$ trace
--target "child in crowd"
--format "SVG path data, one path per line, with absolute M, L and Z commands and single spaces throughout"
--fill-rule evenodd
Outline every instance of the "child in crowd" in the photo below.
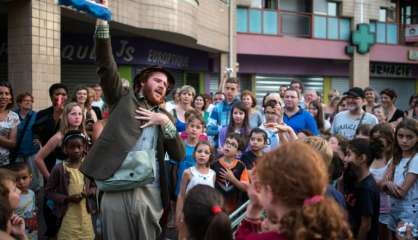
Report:
M 387 170 L 389 161 L 392 157 L 392 147 L 394 139 L 394 133 L 393 129 L 391 125 L 387 123 L 379 123 L 372 128 L 370 132 L 370 139 L 371 145 L 376 146 L 372 148 L 374 149 L 381 150 L 375 152 L 375 157 L 369 169 L 370 172 L 374 178 L 380 188 L 384 181 L 385 174 Z M 388 195 L 384 191 L 380 191 L 380 204 L 379 227 L 379 237 L 381 240 L 390 239 L 390 232 L 387 227 L 388 221 L 388 215 L 390 208 L 390 200 Z
M 30 188 L 32 180 L 32 174 L 31 169 L 27 163 L 16 163 L 9 168 L 17 175 L 17 181 L 16 179 L 18 189 L 21 191 L 19 202 L 16 212 L 19 216 L 25 220 L 26 232 L 28 239 L 33 240 L 38 239 L 38 231 L 36 202 L 35 194 Z
M 208 137 L 206 133 L 206 125 L 204 125 L 203 128 L 203 130 L 200 136 L 199 137 L 199 141 L 208 141 Z M 185 114 L 186 124 L 188 119 L 188 118 L 193 115 L 198 115 L 198 116 L 202 115 L 197 111 L 193 110 L 189 111 L 188 110 Z M 184 131 L 180 133 L 180 135 L 181 139 L 186 140 L 187 138 L 187 131 Z M 203 120 L 203 117 L 202 118 Z
M 35 161 L 36 164 L 39 169 L 44 177 L 48 178 L 50 174 L 50 171 L 55 164 L 56 163 L 45 163 L 44 160 L 48 155 L 54 151 L 58 152 L 57 156 L 61 161 L 64 160 L 65 156 L 62 151 L 61 145 L 63 137 L 68 131 L 73 130 L 79 130 L 85 133 L 84 124 L 84 115 L 81 107 L 76 103 L 72 102 L 65 105 L 62 115 L 62 120 L 60 123 L 60 128 L 58 132 L 41 148 L 36 156 Z
M 395 132 L 395 142 L 393 150 L 393 159 L 389 162 L 389 166 L 385 178 L 386 180 L 383 184 L 383 188 L 390 196 L 391 207 L 389 213 L 388 225 L 386 226 L 395 234 L 397 231 L 399 226 L 408 223 L 414 224 L 414 228 L 417 228 L 418 224 L 418 183 L 417 179 L 418 173 L 418 157 L 417 153 L 418 147 L 418 121 L 411 119 L 405 119 L 397 125 Z
M 212 169 L 216 172 L 216 179 L 215 186 L 223 195 L 225 199 L 225 208 L 227 213 L 229 214 L 239 207 L 242 202 L 243 196 L 242 194 L 245 192 L 246 186 L 249 182 L 248 172 L 244 164 L 239 160 L 236 157 L 244 147 L 244 144 L 241 137 L 239 133 L 231 133 L 226 138 L 223 150 L 223 156 L 216 162 L 212 165 Z
M 221 240 L 233 240 L 232 235 L 231 224 L 228 215 L 224 210 L 224 200 L 221 194 L 212 187 L 205 185 L 197 185 L 187 193 L 183 209 L 184 219 L 189 235 L 189 239 Z
M 60 122 L 60 127 L 58 131 L 49 139 L 45 145 L 43 145 L 35 157 L 35 163 L 38 168 L 46 181 L 48 178 L 52 169 L 57 163 L 61 163 L 66 157 L 62 150 L 61 144 L 64 136 L 68 131 L 73 130 L 80 130 L 85 132 L 84 123 L 84 115 L 81 107 L 76 103 L 72 102 L 65 105 L 62 114 Z M 44 234 L 47 236 L 52 237 L 56 236 L 58 230 L 57 225 L 58 222 L 55 216 L 47 205 L 47 199 L 43 197 L 42 202 L 43 215 L 46 225 L 46 230 Z M 55 158 L 50 159 L 48 156 L 53 153 L 55 153 Z M 44 161 L 47 159 L 49 161 Z
M 27 239 L 25 233 L 25 227 L 24 220 L 15 213 L 15 211 L 19 205 L 20 191 L 16 185 L 16 175 L 12 171 L 5 169 L 0 169 L 0 203 L 1 201 L 6 212 L 0 211 L 1 219 L 0 230 L 4 232 L 7 237 L 11 235 L 19 240 L 23 239 Z M 6 226 L 2 226 L 4 225 L 5 220 L 6 222 Z
M 358 138 L 369 139 L 370 131 L 372 127 L 372 125 L 368 124 L 362 124 L 357 128 L 355 138 Z
M 19 204 L 19 201 L 21 192 L 18 187 L 17 189 L 16 180 L 16 175 L 12 171 L 5 169 L 0 168 L 0 196 L 8 199 L 9 201 L 10 206 L 13 211 L 15 211 Z
M 331 147 L 333 151 L 333 158 L 331 164 L 331 169 L 334 171 L 330 172 L 330 176 L 331 174 L 332 185 L 336 186 L 337 181 L 342 175 L 345 166 L 345 162 L 344 161 L 347 147 L 348 143 L 347 139 L 346 139 L 340 135 L 332 135 L 328 140 L 328 142 Z
M 94 239 L 94 235 L 91 215 L 88 211 L 87 207 L 86 198 L 90 191 L 83 175 L 79 170 L 79 168 L 85 155 L 87 144 L 87 138 L 85 134 L 78 130 L 71 130 L 64 136 L 62 145 L 64 152 L 68 157 L 66 161 L 54 167 L 48 180 L 45 190 L 47 198 L 53 201 L 53 212 L 61 223 L 59 230 L 57 239 Z
M 231 119 L 229 125 L 226 127 L 221 128 L 219 132 L 219 140 L 218 144 L 220 153 L 223 154 L 224 145 L 227 137 L 230 133 L 236 133 L 241 134 L 245 145 L 250 131 L 249 126 L 249 120 L 248 112 L 245 106 L 242 102 L 237 102 L 232 106 L 230 118 Z
M 26 240 L 25 231 L 25 227 L 24 220 L 17 215 L 13 213 L 12 209 L 7 198 L 0 196 L 0 240 L 16 240 L 14 239 L 22 240 Z
M 302 141 L 309 145 L 319 153 L 324 161 L 324 162 L 328 168 L 329 175 L 331 176 L 331 174 L 336 170 L 332 169 L 333 166 L 331 165 L 333 158 L 333 150 L 328 142 L 324 139 L 320 137 L 313 136 L 302 139 L 304 140 Z M 335 187 L 330 184 L 328 184 L 326 194 L 328 197 L 332 198 L 339 204 L 341 208 L 345 210 L 346 207 L 344 197 L 339 191 L 337 191 Z M 333 182 L 331 178 L 329 182 Z
M 252 180 L 247 190 L 250 200 L 245 217 L 235 234 L 236 240 L 259 240 L 264 239 L 275 240 L 318 239 L 329 240 L 352 239 L 351 232 L 340 207 L 334 201 L 324 196 L 328 180 L 327 168 L 319 154 L 309 146 L 304 143 L 296 141 L 281 145 L 277 150 L 269 152 L 257 162 L 256 169 L 252 176 Z M 262 228 L 268 232 L 260 232 L 262 223 L 260 218 L 264 210 L 271 224 Z
M 344 175 L 344 191 L 351 227 L 354 235 L 357 240 L 378 240 L 380 194 L 379 189 L 373 177 L 369 172 L 369 168 L 374 158 L 374 150 L 367 139 L 356 138 L 350 141 L 348 147 L 346 158 L 346 162 L 348 163 L 348 168 Z M 349 170 L 352 174 L 347 174 Z M 349 188 L 345 186 L 352 186 Z
M 196 146 L 193 156 L 196 162 L 195 165 L 185 170 L 183 174 L 181 182 L 180 191 L 177 199 L 176 214 L 176 224 L 178 228 L 178 239 L 183 240 L 187 235 L 183 223 L 183 214 L 184 200 L 186 193 L 190 191 L 194 187 L 199 184 L 203 185 L 207 185 L 214 188 L 216 177 L 215 179 L 216 174 L 210 167 L 211 161 L 212 163 L 214 157 L 214 153 L 211 146 L 209 142 L 199 142 Z
M 187 169 L 195 165 L 196 163 L 194 155 L 195 148 L 199 141 L 199 137 L 202 135 L 204 128 L 205 124 L 203 119 L 201 115 L 195 114 L 191 114 L 187 119 L 185 132 L 187 133 L 187 137 L 184 141 L 185 149 L 185 156 L 184 160 L 178 163 L 178 167 L 176 166 L 173 167 L 173 175 L 175 186 L 175 193 L 177 197 L 180 191 L 180 187 L 182 180 L 183 172 Z
M 383 123 L 387 122 L 387 117 L 384 110 L 382 105 L 379 104 L 375 106 L 372 109 L 372 114 L 375 115 L 378 120 L 379 123 Z
M 263 153 L 264 148 L 268 145 L 268 140 L 267 133 L 263 130 L 259 128 L 255 128 L 251 130 L 250 134 L 249 147 L 250 149 L 242 155 L 241 160 L 245 165 L 248 170 L 251 170 L 255 164 L 257 159 L 264 155 L 264 151 Z

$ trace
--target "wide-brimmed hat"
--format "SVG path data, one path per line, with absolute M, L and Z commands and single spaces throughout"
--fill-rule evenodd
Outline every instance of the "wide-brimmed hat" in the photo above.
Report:
M 175 84 L 175 79 L 173 75 L 167 70 L 160 66 L 151 66 L 144 69 L 137 74 L 134 79 L 134 87 L 139 84 L 138 80 L 142 78 L 142 76 L 152 74 L 150 73 L 159 72 L 165 74 L 167 78 L 168 84 L 167 91 L 166 95 L 167 94 L 174 88 Z

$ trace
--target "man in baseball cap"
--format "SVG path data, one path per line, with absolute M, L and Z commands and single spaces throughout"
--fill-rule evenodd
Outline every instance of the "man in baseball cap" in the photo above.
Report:
M 364 89 L 362 89 L 358 87 L 354 87 L 348 90 L 348 91 L 343 94 L 348 97 L 352 97 L 356 98 L 359 97 L 363 99 L 365 98 L 365 94 L 363 90 Z
M 373 115 L 364 111 L 363 109 L 365 94 L 362 88 L 357 87 L 353 87 L 343 94 L 347 97 L 347 106 L 348 110 L 338 113 L 335 117 L 331 127 L 331 134 L 338 134 L 343 136 L 350 140 L 354 138 L 357 132 L 358 125 L 367 124 L 374 125 L 378 123 L 377 118 Z

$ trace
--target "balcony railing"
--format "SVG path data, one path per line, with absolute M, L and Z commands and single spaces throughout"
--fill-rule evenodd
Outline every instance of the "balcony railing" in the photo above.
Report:
M 258 34 L 271 35 L 284 35 L 300 37 L 324 39 L 337 40 L 348 40 L 350 36 L 350 19 L 346 18 L 342 18 L 320 15 L 316 15 L 309 13 L 292 12 L 290 11 L 265 9 L 247 8 L 237 8 L 237 32 Z

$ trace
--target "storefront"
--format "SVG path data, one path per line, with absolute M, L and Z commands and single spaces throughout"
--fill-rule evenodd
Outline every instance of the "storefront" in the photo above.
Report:
M 131 38 L 117 37 L 112 37 L 112 43 L 113 51 L 116 62 L 119 67 L 119 74 L 130 82 L 139 71 L 148 66 L 157 65 L 167 68 L 175 77 L 177 87 L 187 84 L 194 86 L 198 92 L 202 92 L 206 91 L 206 75 L 210 74 L 210 61 L 209 54 L 206 52 L 140 37 Z M 62 82 L 68 85 L 70 89 L 74 89 L 78 85 L 97 83 L 98 79 L 96 72 L 95 57 L 95 52 L 92 39 L 88 36 L 80 35 L 63 35 L 61 52 L 62 62 Z
M 340 61 L 313 59 L 292 58 L 265 56 L 242 55 L 238 55 L 238 60 L 240 64 L 240 74 L 253 74 L 253 86 L 252 90 L 256 93 L 257 99 L 261 100 L 266 93 L 273 92 L 278 92 L 280 85 L 289 85 L 292 80 L 297 79 L 301 80 L 303 82 L 305 89 L 313 89 L 321 93 L 324 91 L 324 82 L 327 81 L 332 80 L 332 77 L 346 77 L 348 74 L 348 62 Z
M 261 100 L 264 95 L 269 92 L 277 92 L 281 85 L 288 85 L 294 79 L 300 79 L 304 84 L 305 89 L 314 89 L 326 95 L 329 90 L 335 89 L 342 93 L 349 89 L 349 62 L 345 61 L 328 60 L 320 59 L 310 59 L 245 55 L 239 55 L 238 60 L 240 64 L 240 74 L 245 75 L 252 74 L 254 83 L 252 90 L 256 93 L 257 99 Z M 372 62 L 370 65 L 370 85 L 379 92 L 385 88 L 392 88 L 397 92 L 399 97 L 396 102 L 397 107 L 405 110 L 408 106 L 409 97 L 417 93 L 418 65 L 406 64 L 382 63 Z
M 415 95 L 417 92 L 418 67 L 417 65 L 380 63 L 375 62 L 370 64 L 370 81 L 372 86 L 379 92 L 386 88 L 391 88 L 395 90 L 398 94 L 398 98 L 396 102 L 397 107 L 404 110 L 407 109 L 410 96 Z

